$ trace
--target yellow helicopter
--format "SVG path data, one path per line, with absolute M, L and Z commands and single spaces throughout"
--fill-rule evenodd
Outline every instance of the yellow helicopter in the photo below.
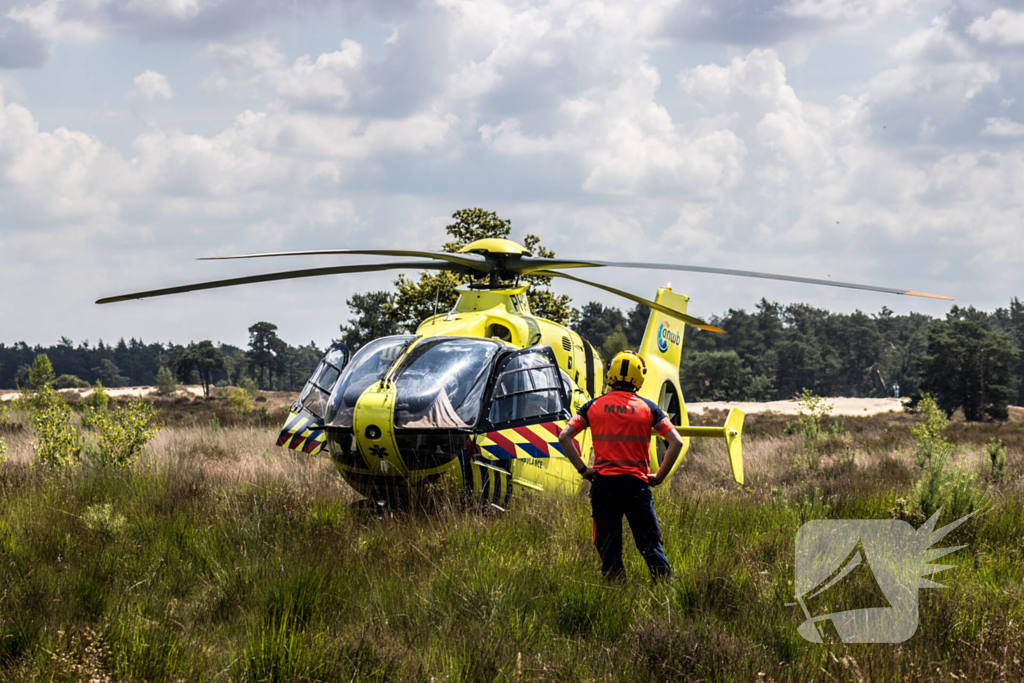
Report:
M 569 418 L 588 400 L 604 392 L 603 360 L 589 343 L 568 327 L 531 315 L 524 275 L 562 278 L 590 285 L 652 309 L 639 350 L 649 368 L 640 395 L 655 401 L 673 421 L 688 450 L 690 436 L 723 438 L 733 478 L 740 484 L 744 482 L 741 442 L 744 414 L 734 407 L 721 427 L 689 426 L 679 382 L 679 369 L 685 324 L 712 332 L 724 331 L 687 314 L 688 297 L 663 287 L 652 300 L 561 272 L 565 269 L 606 266 L 690 271 L 775 279 L 934 298 L 949 298 L 904 290 L 755 272 L 680 265 L 538 258 L 517 242 L 496 237 L 472 241 L 456 253 L 403 250 L 315 250 L 213 257 L 209 260 L 333 254 L 420 257 L 423 261 L 331 267 L 280 272 L 154 290 L 100 299 L 100 304 L 244 284 L 333 274 L 412 269 L 445 270 L 469 276 L 469 283 L 458 287 L 459 297 L 451 311 L 425 319 L 413 334 L 388 336 L 368 342 L 353 355 L 342 342 L 333 343 L 305 385 L 276 444 L 312 455 L 326 448 L 344 480 L 358 492 L 374 500 L 393 500 L 450 486 L 467 498 L 501 507 L 522 491 L 576 491 L 583 481 L 562 451 L 556 437 Z M 651 470 L 657 469 L 665 442 L 652 433 Z M 593 452 L 588 431 L 576 440 L 584 458 Z

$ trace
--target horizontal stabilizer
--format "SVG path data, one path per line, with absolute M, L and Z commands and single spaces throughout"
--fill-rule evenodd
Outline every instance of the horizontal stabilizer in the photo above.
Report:
M 727 417 L 725 424 L 721 427 L 693 426 L 680 426 L 675 429 L 681 436 L 721 438 L 725 439 L 730 466 L 734 480 L 739 484 L 744 484 L 744 474 L 741 438 L 745 413 L 737 408 L 732 408 Z

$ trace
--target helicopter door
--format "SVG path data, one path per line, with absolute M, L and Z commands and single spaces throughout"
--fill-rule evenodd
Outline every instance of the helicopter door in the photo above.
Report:
M 331 393 L 350 357 L 349 348 L 341 341 L 332 344 L 305 385 L 297 402 L 293 407 L 293 411 L 299 413 L 306 411 L 314 417 L 322 424 L 325 416 Z
M 291 407 L 291 412 L 285 425 L 278 438 L 277 445 L 311 455 L 316 455 L 323 448 L 326 438 L 323 430 L 324 420 L 331 393 L 350 357 L 348 347 L 343 342 L 335 342 L 328 350 L 305 385 L 299 397 Z
M 570 418 L 569 403 L 553 351 L 547 346 L 535 346 L 513 352 L 499 361 L 492 386 L 484 407 L 484 415 L 481 423 L 482 431 L 489 432 Z

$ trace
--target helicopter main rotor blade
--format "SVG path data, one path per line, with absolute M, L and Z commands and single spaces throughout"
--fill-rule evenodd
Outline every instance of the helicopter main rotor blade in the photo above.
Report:
M 380 264 L 368 264 L 298 270 L 241 277 L 173 287 L 103 298 L 96 301 L 97 305 L 144 298 L 255 283 L 339 274 L 392 270 L 413 269 L 446 270 L 462 270 L 458 265 L 426 261 Z
M 712 332 L 725 333 L 725 331 L 694 317 L 658 303 L 609 286 L 589 281 L 557 271 L 536 271 L 535 275 L 564 278 L 600 289 L 617 295 L 683 321 L 697 328 Z
M 593 266 L 669 270 L 749 277 L 855 289 L 946 300 L 954 300 L 949 297 L 908 290 L 795 276 L 729 269 L 660 263 L 617 262 L 603 261 L 580 261 L 567 261 L 560 263 L 553 263 L 548 268 L 567 268 Z M 544 259 L 535 258 L 526 266 L 533 269 L 535 261 L 543 261 Z
M 505 263 L 505 269 L 517 275 L 531 275 L 543 270 L 592 267 L 599 267 L 604 265 L 597 262 L 589 261 L 535 257 L 524 257 Z
M 309 250 L 244 254 L 223 256 L 201 257 L 195 260 L 225 260 L 259 258 L 287 256 L 324 255 L 339 255 L 343 254 L 394 256 L 437 259 L 473 269 L 481 273 L 489 273 L 494 267 L 493 262 L 489 261 L 484 257 L 473 254 L 460 255 L 441 252 L 431 252 L 411 250 L 367 249 L 329 249 L 327 250 Z

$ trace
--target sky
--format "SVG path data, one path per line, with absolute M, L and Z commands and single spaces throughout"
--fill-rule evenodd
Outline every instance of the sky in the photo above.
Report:
M 903 0 L 555 0 L 544 2 L 469 0 L 0 0 L 0 342 L 115 341 L 120 337 L 181 343 L 208 338 L 244 346 L 251 323 L 270 320 L 287 342 L 328 344 L 349 316 L 346 299 L 359 292 L 388 288 L 397 272 L 338 276 L 256 285 L 98 306 L 97 297 L 253 273 L 373 261 L 367 257 L 293 257 L 259 261 L 199 262 L 196 256 L 326 248 L 440 248 L 453 211 L 478 206 L 512 220 L 513 239 L 533 232 L 560 257 L 662 262 L 753 270 L 865 283 L 953 296 L 958 305 L 992 310 L 1024 292 L 1024 4 L 973 0 L 942 2 Z M 755 306 L 762 297 L 785 304 L 802 302 L 840 312 L 892 310 L 943 316 L 949 303 L 862 291 L 713 275 L 602 268 L 584 276 L 649 298 L 667 282 L 690 297 L 689 312 L 699 317 Z M 632 304 L 574 283 L 556 283 L 578 306 L 593 299 L 624 308 Z

